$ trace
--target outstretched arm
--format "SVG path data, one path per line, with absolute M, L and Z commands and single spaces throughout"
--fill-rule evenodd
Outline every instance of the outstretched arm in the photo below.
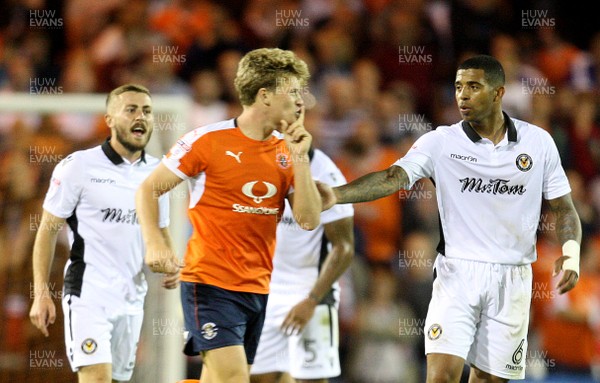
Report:
M 557 287 L 561 294 L 571 290 L 575 285 L 579 276 L 579 249 L 582 234 L 581 223 L 569 193 L 561 197 L 554 199 L 548 201 L 551 209 L 556 216 L 556 222 L 557 226 L 556 231 L 559 242 L 563 244 L 563 255 L 555 261 L 554 275 L 557 275 L 561 270 L 564 271 L 563 275 Z
M 399 166 L 391 166 L 384 170 L 367 174 L 347 184 L 338 187 L 332 188 L 325 184 L 319 183 L 317 184 L 323 203 L 323 211 L 336 204 L 355 203 L 372 201 L 392 194 L 402 189 L 407 189 L 410 183 L 406 170 Z

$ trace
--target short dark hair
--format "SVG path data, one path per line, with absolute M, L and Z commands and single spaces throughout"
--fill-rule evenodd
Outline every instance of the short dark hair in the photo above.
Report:
M 492 56 L 486 55 L 476 55 L 465 60 L 459 65 L 457 70 L 476 69 L 483 69 L 485 80 L 494 87 L 504 86 L 505 82 L 505 75 L 504 70 L 500 62 Z
M 145 87 L 141 85 L 137 84 L 124 84 L 112 90 L 108 95 L 106 99 L 107 108 L 110 102 L 114 97 L 126 92 L 133 92 L 144 93 L 151 97 L 150 91 Z

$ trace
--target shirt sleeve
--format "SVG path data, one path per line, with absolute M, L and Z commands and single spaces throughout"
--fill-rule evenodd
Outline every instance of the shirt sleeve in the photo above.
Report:
M 409 188 L 412 188 L 415 182 L 423 178 L 429 178 L 434 176 L 434 159 L 441 153 L 442 147 L 442 138 L 440 133 L 434 130 L 423 135 L 419 138 L 409 150 L 404 157 L 395 162 L 392 166 L 400 166 L 406 171 L 410 183 Z
M 543 193 L 543 197 L 547 200 L 558 198 L 572 192 L 568 180 L 568 179 L 562 166 L 558 150 L 554 141 L 550 135 L 545 131 L 543 132 L 547 148 L 544 166 Z
M 83 188 L 82 176 L 85 170 L 83 159 L 74 153 L 68 156 L 58 163 L 53 172 L 43 205 L 44 210 L 60 218 L 67 218 L 72 215 L 80 199 Z
M 206 133 L 202 128 L 198 128 L 180 137 L 162 160 L 163 164 L 179 177 L 183 180 L 194 177 L 203 172 L 206 168 L 210 154 L 210 142 Z

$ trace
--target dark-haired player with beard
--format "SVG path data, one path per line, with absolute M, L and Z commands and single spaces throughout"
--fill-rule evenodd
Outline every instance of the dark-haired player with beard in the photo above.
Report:
M 79 383 L 128 381 L 132 376 L 143 317 L 143 307 L 147 286 L 142 270 L 144 263 L 144 246 L 135 208 L 135 193 L 139 185 L 158 164 L 159 160 L 150 156 L 144 150 L 153 132 L 153 116 L 150 92 L 143 85 L 127 84 L 112 90 L 107 97 L 105 120 L 112 134 L 103 144 L 93 148 L 72 153 L 56 166 L 43 205 L 43 214 L 33 249 L 34 299 L 30 313 L 31 322 L 48 337 L 48 326 L 55 321 L 56 311 L 48 281 L 59 231 L 66 221 L 71 245 L 70 257 L 66 265 L 62 300 L 66 349 L 71 368 L 77 372 Z M 169 244 L 170 238 L 167 228 L 169 215 L 168 196 L 164 195 L 159 202 L 161 234 Z M 179 274 L 174 273 L 164 276 L 163 286 L 170 289 L 177 286 Z
M 327 190 L 327 184 L 322 187 L 324 208 L 336 203 L 356 203 L 374 200 L 409 187 L 421 178 L 430 178 L 435 184 L 440 220 L 440 242 L 434 268 L 433 290 L 425 325 L 425 351 L 427 355 L 427 383 L 459 383 L 465 362 L 471 366 L 469 383 L 498 383 L 525 378 L 529 314 L 532 295 L 532 264 L 536 259 L 536 235 L 543 199 L 556 216 L 556 236 L 562 247 L 562 255 L 554 261 L 554 274 L 557 278 L 556 292 L 563 294 L 575 287 L 579 274 L 581 224 L 570 194 L 571 190 L 552 137 L 540 127 L 508 116 L 502 109 L 502 99 L 505 93 L 505 75 L 501 64 L 489 55 L 476 55 L 458 65 L 454 83 L 455 97 L 462 120 L 449 126 L 441 126 L 419 138 L 404 157 L 385 170 L 368 174 L 346 185 Z

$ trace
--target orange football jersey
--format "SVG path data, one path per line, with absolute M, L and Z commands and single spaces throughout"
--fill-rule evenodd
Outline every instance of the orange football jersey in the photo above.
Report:
M 293 183 L 293 171 L 290 155 L 284 140 L 274 135 L 262 142 L 246 137 L 236 125 L 236 121 L 232 119 L 198 128 L 182 136 L 163 159 L 163 163 L 178 176 L 189 181 L 190 199 L 188 214 L 194 230 L 187 246 L 184 267 L 181 274 L 181 281 L 209 284 L 229 290 L 256 293 L 268 293 L 276 235 L 276 226 L 284 208 L 284 199 L 291 190 Z

